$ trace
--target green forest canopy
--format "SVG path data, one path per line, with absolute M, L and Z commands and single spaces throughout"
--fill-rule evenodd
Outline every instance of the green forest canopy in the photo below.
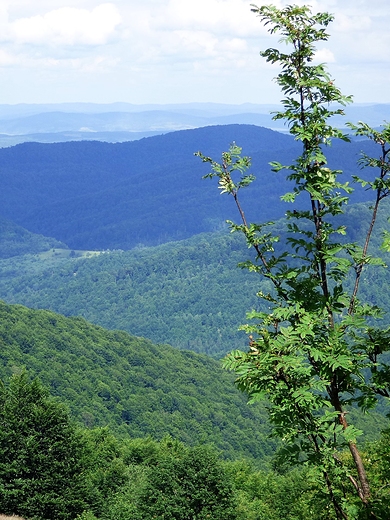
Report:
M 167 434 L 190 445 L 211 440 L 228 458 L 249 457 L 265 462 L 274 452 L 276 444 L 269 437 L 270 432 L 264 406 L 247 406 L 245 397 L 234 388 L 232 375 L 222 370 L 219 363 L 205 356 L 186 351 L 179 351 L 167 345 L 156 345 L 145 339 L 131 336 L 125 332 L 107 330 L 90 324 L 81 318 L 69 318 L 47 311 L 32 310 L 18 305 L 8 305 L 0 302 L 0 378 L 4 379 L 25 368 L 31 377 L 39 376 L 43 383 L 49 387 L 52 394 L 61 398 L 68 406 L 79 423 L 88 427 L 109 425 L 118 435 L 136 437 L 151 435 L 154 439 L 161 439 Z

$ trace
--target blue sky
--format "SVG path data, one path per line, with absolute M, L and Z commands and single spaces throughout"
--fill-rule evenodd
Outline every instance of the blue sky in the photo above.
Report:
M 239 0 L 116 0 L 109 2 L 89 0 L 0 0 L 0 103 L 37 103 L 80 102 L 108 103 L 120 101 L 138 104 L 153 103 L 217 102 L 235 104 L 246 103 L 277 103 L 280 98 L 278 87 L 272 81 L 278 69 L 264 63 L 258 51 L 277 44 L 277 37 L 269 35 L 258 19 L 250 10 L 250 2 Z M 314 0 L 309 2 L 314 11 L 327 11 L 335 14 L 335 20 L 328 29 L 332 37 L 319 48 L 318 59 L 327 62 L 330 71 L 344 94 L 353 94 L 355 102 L 390 102 L 390 32 L 388 28 L 390 5 L 389 0 Z M 281 7 L 291 3 L 279 0 L 273 4 Z

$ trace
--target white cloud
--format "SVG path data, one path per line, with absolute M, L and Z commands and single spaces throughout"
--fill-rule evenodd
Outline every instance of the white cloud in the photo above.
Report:
M 346 13 L 341 13 L 335 18 L 333 26 L 335 30 L 340 32 L 349 33 L 352 31 L 369 31 L 373 24 L 371 17 L 368 15 L 358 14 L 360 15 L 350 15 Z
M 23 44 L 56 45 L 105 45 L 114 34 L 121 21 L 121 17 L 117 8 L 112 4 L 108 3 L 99 5 L 90 11 L 71 7 L 64 7 L 48 12 L 43 15 L 37 15 L 26 18 L 20 18 L 10 24 L 9 33 L 16 43 Z
M 36 60 L 32 60 L 27 57 L 24 62 L 24 66 L 27 68 L 34 68 L 38 64 L 43 69 L 49 69 L 66 71 L 67 70 L 75 70 L 81 72 L 94 73 L 105 72 L 109 68 L 115 67 L 120 60 L 119 59 L 110 59 L 102 55 L 98 55 L 91 58 L 67 58 L 63 59 L 47 58 L 43 58 Z
M 7 52 L 1 49 L 0 50 L 0 67 L 5 67 L 14 65 L 18 63 L 18 58 Z
M 170 34 L 171 38 L 167 39 L 164 51 L 176 55 L 182 55 L 187 60 L 190 56 L 194 57 L 194 55 L 201 56 L 205 58 L 217 55 L 218 39 L 211 33 L 203 31 L 198 31 L 178 30 Z
M 233 36 L 245 36 L 257 34 L 262 31 L 261 27 L 253 13 L 251 13 L 250 3 L 245 0 L 198 0 L 195 2 L 192 0 L 168 0 L 167 5 L 152 13 L 151 23 L 154 29 L 159 30 L 169 30 L 182 29 L 180 30 L 211 31 L 214 35 L 221 34 L 229 34 Z
M 37 98 L 43 98 L 50 88 L 52 99 L 64 92 L 67 97 L 90 91 L 96 98 L 137 102 L 174 102 L 179 95 L 180 100 L 263 101 L 279 99 L 279 88 L 271 81 L 280 69 L 267 63 L 259 56 L 259 51 L 278 44 L 279 35 L 271 35 L 251 9 L 250 3 L 262 4 L 253 0 L 0 0 L 0 64 L 3 74 L 0 83 L 4 103 L 8 92 L 9 99 L 15 99 L 12 81 L 32 97 L 31 77 L 35 77 Z M 388 28 L 390 2 L 386 0 L 271 0 L 276 6 L 283 7 L 292 3 L 311 4 L 313 12 L 328 11 L 336 16 L 329 28 L 330 40 L 319 45 L 316 60 L 329 64 L 328 70 L 343 91 L 357 93 L 363 84 L 372 85 L 375 77 L 376 91 L 371 94 L 382 100 L 388 97 L 388 82 L 390 35 Z
M 315 61 L 321 63 L 332 63 L 336 61 L 334 54 L 330 49 L 326 48 L 322 48 L 315 53 Z

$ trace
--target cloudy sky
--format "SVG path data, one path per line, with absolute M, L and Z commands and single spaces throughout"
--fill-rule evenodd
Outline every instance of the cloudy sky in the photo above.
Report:
M 153 103 L 218 102 L 235 104 L 246 103 L 277 103 L 280 98 L 278 88 L 272 81 L 278 70 L 265 64 L 258 51 L 277 44 L 277 37 L 270 36 L 250 9 L 250 0 L 85 0 L 0 0 L 0 103 L 28 103 L 83 102 L 107 103 L 120 101 L 138 104 Z M 345 94 L 353 94 L 356 102 L 390 102 L 390 33 L 388 26 L 390 15 L 390 2 L 386 0 L 310 0 L 313 11 L 325 10 L 336 15 L 330 27 L 331 39 L 320 47 L 319 58 L 327 63 L 336 82 Z M 275 0 L 274 4 L 280 7 L 290 3 L 303 4 L 300 0 L 293 2 Z

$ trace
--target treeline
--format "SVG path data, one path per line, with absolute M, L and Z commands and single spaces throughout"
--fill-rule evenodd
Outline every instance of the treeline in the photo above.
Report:
M 0 384 L 0 448 L 2 455 L 0 466 L 0 511 L 5 514 L 18 514 L 30 520 L 143 520 L 162 519 L 181 520 L 188 518 L 222 520 L 329 520 L 335 518 L 318 481 L 318 474 L 305 468 L 288 470 L 275 461 L 274 470 L 257 471 L 248 460 L 224 461 L 213 446 L 203 443 L 190 447 L 167 435 L 159 443 L 150 437 L 119 439 L 106 428 L 84 429 L 74 425 L 62 403 L 52 398 L 39 380 L 30 380 L 25 371 Z M 367 446 L 365 452 L 371 477 L 375 483 L 374 500 L 379 514 L 376 518 L 386 520 L 390 505 L 388 487 L 390 483 L 390 432 L 386 431 L 379 441 Z M 348 507 L 355 511 L 354 518 L 366 518 L 351 498 Z

